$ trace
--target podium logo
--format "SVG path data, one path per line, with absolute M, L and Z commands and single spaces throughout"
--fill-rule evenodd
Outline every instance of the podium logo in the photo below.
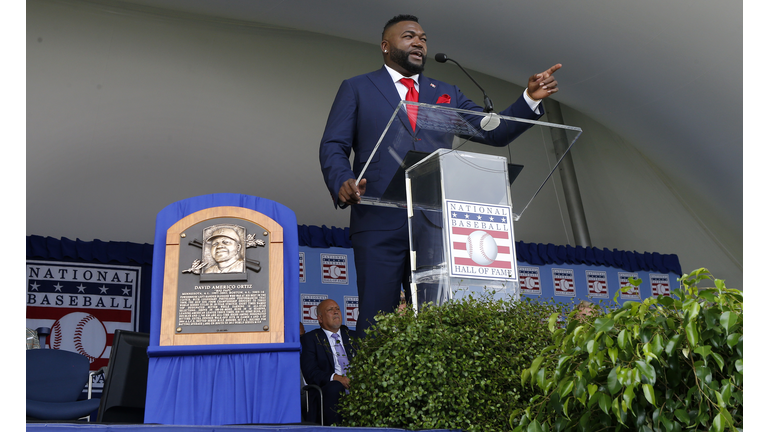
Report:
M 467 277 L 481 279 L 495 279 L 518 280 L 511 215 L 511 207 L 507 206 L 472 203 L 446 200 L 445 204 L 450 256 L 450 276 L 455 277 Z
M 346 254 L 321 254 L 322 280 L 322 284 L 339 284 L 348 285 L 347 256 Z

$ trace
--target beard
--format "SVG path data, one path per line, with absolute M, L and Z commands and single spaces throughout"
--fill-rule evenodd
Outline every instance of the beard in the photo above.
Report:
M 409 60 L 409 55 L 406 51 L 395 48 L 391 48 L 391 57 L 394 62 L 404 68 L 405 70 L 414 75 L 422 73 L 425 67 L 427 57 L 422 57 L 422 61 L 421 64 L 414 63 Z

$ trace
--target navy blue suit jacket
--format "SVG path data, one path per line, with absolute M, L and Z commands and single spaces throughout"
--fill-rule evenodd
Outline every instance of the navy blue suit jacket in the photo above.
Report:
M 302 373 L 307 384 L 317 385 L 322 387 L 329 383 L 331 377 L 335 370 L 335 365 L 329 340 L 322 328 L 319 328 L 304 334 L 300 339 L 302 349 L 300 359 L 300 365 Z M 350 331 L 346 326 L 342 326 L 340 332 L 346 353 L 350 360 L 355 354 L 355 350 L 350 341 L 350 332 L 354 337 L 354 332 Z
M 338 204 L 338 193 L 343 183 L 351 178 L 357 178 L 401 99 L 388 71 L 383 66 L 379 70 L 351 78 L 342 83 L 332 106 L 320 147 L 320 162 L 325 181 L 333 199 L 334 204 Z M 350 233 L 372 230 L 393 230 L 403 226 L 406 221 L 406 212 L 399 209 L 360 205 L 356 205 L 351 208 Z M 482 112 L 482 108 L 468 98 L 455 86 L 420 75 L 419 81 L 419 103 L 435 104 L 441 96 L 446 95 L 451 99 L 445 106 Z M 430 153 L 439 148 L 451 148 L 454 135 L 417 128 L 414 132 L 403 110 L 390 128 L 401 128 L 412 137 L 412 148 L 398 149 L 401 159 L 409 149 Z M 367 181 L 365 195 L 380 197 L 398 169 L 397 161 L 387 155 L 382 156 L 390 143 L 383 142 L 363 176 Z M 505 146 L 531 126 L 523 123 L 515 123 L 510 127 L 501 127 L 471 139 L 495 146 Z M 533 113 L 522 95 L 517 101 L 499 114 L 518 118 L 537 119 L 540 115 Z M 351 150 L 356 154 L 351 168 L 349 163 Z M 471 121 L 478 130 L 480 117 L 476 117 Z M 392 141 L 397 134 L 389 132 L 386 139 Z

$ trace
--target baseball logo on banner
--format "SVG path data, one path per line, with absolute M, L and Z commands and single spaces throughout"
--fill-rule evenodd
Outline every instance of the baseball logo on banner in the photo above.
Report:
M 359 313 L 359 301 L 358 296 L 344 296 L 345 323 L 349 327 L 353 329 L 357 326 L 356 325 Z
M 566 269 L 552 268 L 552 274 L 555 296 L 575 297 L 575 284 L 574 271 L 571 269 Z
M 521 294 L 530 295 L 542 295 L 541 289 L 540 272 L 539 267 L 520 266 L 518 268 L 520 290 Z
M 87 357 L 91 363 L 91 371 L 107 365 L 114 331 L 118 329 L 135 332 L 140 276 L 140 267 L 72 263 L 28 261 L 26 267 L 27 278 L 26 323 L 28 328 L 48 327 L 52 331 L 47 341 L 49 348 L 76 352 Z
M 652 291 L 652 295 L 656 297 L 661 296 L 670 296 L 670 286 L 669 275 L 665 274 L 649 274 L 651 285 Z
M 327 299 L 328 295 L 310 294 L 301 294 L 302 314 L 302 323 L 306 325 L 318 325 L 317 316 L 318 314 L 317 307 L 322 301 Z
M 593 298 L 608 298 L 608 293 L 607 272 L 603 271 L 595 271 L 587 270 L 586 275 L 588 290 L 588 297 Z
M 302 283 L 306 283 L 305 257 L 305 253 L 303 252 L 299 252 L 299 282 Z
M 450 256 L 450 268 L 449 272 L 451 277 L 466 277 L 478 279 L 489 279 L 518 280 L 513 231 L 511 206 L 485 204 L 445 200 L 447 226 L 449 226 L 448 237 Z
M 347 275 L 347 254 L 327 254 L 323 253 L 321 256 L 322 278 L 321 282 L 324 284 L 339 284 L 348 285 L 349 281 Z
M 629 279 L 639 279 L 639 273 L 625 272 L 619 272 L 618 275 L 620 292 L 620 299 L 641 299 L 639 288 L 638 286 L 635 286 L 629 282 Z

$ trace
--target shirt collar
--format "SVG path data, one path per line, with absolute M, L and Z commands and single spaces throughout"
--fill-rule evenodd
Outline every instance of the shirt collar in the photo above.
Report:
M 419 80 L 420 74 L 416 74 L 411 76 L 406 77 L 385 64 L 385 68 L 392 78 L 394 83 L 398 83 L 400 79 L 405 78 L 409 78 L 414 80 L 417 90 L 419 85 Z
M 339 334 L 341 341 L 341 336 L 340 332 L 337 332 L 335 333 L 329 330 L 322 328 L 322 329 L 325 333 L 328 338 L 331 339 L 332 335 L 335 334 Z

